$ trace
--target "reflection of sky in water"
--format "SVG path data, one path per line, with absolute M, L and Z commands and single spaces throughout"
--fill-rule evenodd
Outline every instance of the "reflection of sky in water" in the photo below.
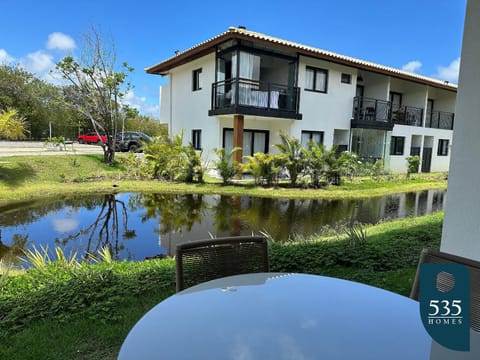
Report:
M 92 208 L 66 206 L 60 209 L 51 211 L 44 216 L 39 217 L 29 224 L 23 224 L 16 226 L 1 226 L 2 232 L 2 242 L 9 247 L 15 234 L 28 235 L 28 248 L 33 248 L 34 244 L 38 248 L 47 247 L 52 255 L 56 246 L 62 247 L 66 256 L 75 253 L 82 257 L 88 247 L 88 239 L 91 232 L 87 232 L 77 239 L 69 241 L 65 240 L 88 228 L 97 218 L 102 206 L 96 206 Z M 131 233 L 124 236 L 122 216 L 119 207 L 119 239 L 118 243 L 112 245 L 117 245 L 119 259 L 141 260 L 166 252 L 159 245 L 159 235 L 155 232 L 158 228 L 158 219 L 148 219 L 142 222 L 141 215 L 146 211 L 142 208 L 137 210 L 127 207 L 128 221 L 128 230 L 134 230 L 136 236 L 131 236 Z M 128 204 L 129 194 L 119 194 L 116 198 Z
M 52 220 L 54 230 L 59 233 L 63 234 L 76 230 L 79 226 L 79 220 L 70 218 L 58 218 Z

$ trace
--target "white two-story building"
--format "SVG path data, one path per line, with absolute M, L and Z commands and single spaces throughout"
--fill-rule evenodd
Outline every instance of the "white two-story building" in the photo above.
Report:
M 393 172 L 406 172 L 408 155 L 421 156 L 421 172 L 448 171 L 457 87 L 449 83 L 277 38 L 248 30 L 242 27 L 231 27 L 225 32 L 146 69 L 147 73 L 169 76 L 169 83 L 161 88 L 161 123 L 167 123 L 171 134 L 184 132 L 184 141 L 203 151 L 205 159 L 213 159 L 212 149 L 223 147 L 228 150 L 237 146 L 242 148 L 243 153 L 236 153 L 239 161 L 242 155 L 252 155 L 256 152 L 275 152 L 274 144 L 282 142 L 278 133 L 283 132 L 300 139 L 305 146 L 309 138 L 322 143 L 328 148 L 337 144 L 339 150 L 349 150 L 370 161 L 383 158 L 387 169 Z

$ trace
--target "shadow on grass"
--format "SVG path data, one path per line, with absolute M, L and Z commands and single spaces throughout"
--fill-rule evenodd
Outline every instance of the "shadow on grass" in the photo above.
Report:
M 32 177 L 36 175 L 36 173 L 32 166 L 26 163 L 20 163 L 16 166 L 12 168 L 6 167 L 0 162 L 0 183 L 4 183 L 8 186 L 13 187 L 18 186 L 25 182 L 27 179 Z

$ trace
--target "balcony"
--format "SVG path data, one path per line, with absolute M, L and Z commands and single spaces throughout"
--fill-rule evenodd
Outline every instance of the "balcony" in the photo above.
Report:
M 432 128 L 451 130 L 453 130 L 454 119 L 454 115 L 453 113 L 438 111 L 432 111 L 434 112 L 427 113 L 425 127 Z
M 351 128 L 377 129 L 382 130 L 392 130 L 394 125 L 390 118 L 391 103 L 388 101 L 363 97 L 355 97 L 353 104 L 353 111 L 351 123 Z
M 298 87 L 294 87 L 245 79 L 239 79 L 235 78 L 230 80 L 220 81 L 212 84 L 212 94 L 210 115 L 236 114 L 251 115 L 282 118 L 295 119 L 301 119 L 302 115 L 299 112 L 299 100 L 300 92 Z
M 422 125 L 423 113 L 423 109 L 410 106 L 400 106 L 397 111 L 392 111 L 392 115 L 391 118 L 394 124 L 402 125 L 415 126 L 421 127 Z

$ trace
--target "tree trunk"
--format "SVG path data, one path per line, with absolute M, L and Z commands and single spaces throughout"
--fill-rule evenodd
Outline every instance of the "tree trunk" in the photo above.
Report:
M 109 146 L 104 146 L 104 161 L 106 164 L 113 165 L 115 157 L 115 153 L 114 149 Z

